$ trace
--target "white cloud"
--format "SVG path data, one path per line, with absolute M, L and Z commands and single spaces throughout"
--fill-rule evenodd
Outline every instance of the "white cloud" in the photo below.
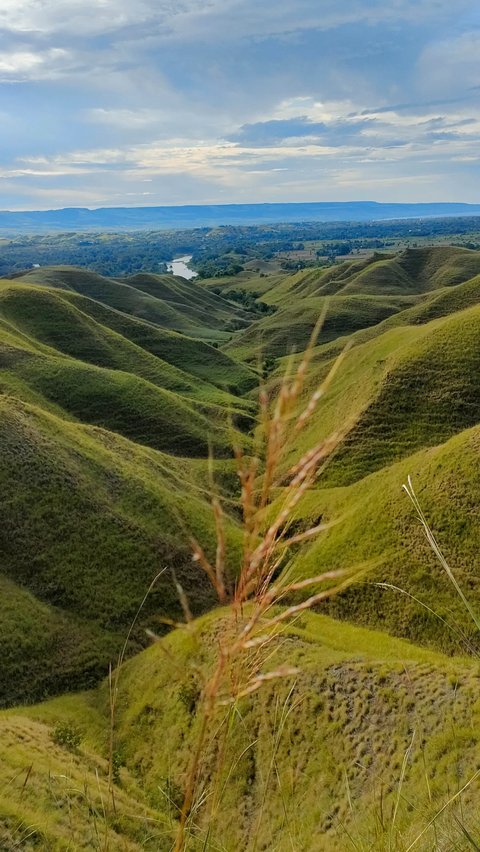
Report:
M 480 143 L 480 110 L 471 87 L 480 85 L 480 35 L 471 22 L 477 0 L 313 0 L 21 0 L 0 0 L 0 28 L 6 45 L 0 57 L 0 83 L 26 83 L 18 87 L 4 85 L 2 109 L 16 120 L 3 125 L 2 186 L 17 185 L 19 194 L 29 184 L 37 194 L 40 182 L 64 201 L 70 184 L 72 202 L 89 188 L 93 202 L 139 197 L 148 180 L 152 203 L 271 198 L 315 197 L 349 186 L 387 187 L 389 170 L 394 197 L 422 172 L 447 175 L 449 169 L 468 174 L 467 191 L 474 194 Z
M 26 49 L 21 49 L 3 52 L 0 56 L 0 82 L 18 81 L 28 79 L 42 79 L 54 75 L 58 66 L 68 58 L 68 51 L 58 48 L 53 48 L 45 51 L 36 52 Z
M 146 0 L 83 0 L 2 0 L 0 11 L 0 27 L 16 32 L 60 33 L 69 32 L 78 35 L 90 35 L 146 25 L 154 26 L 159 38 L 186 40 L 193 38 L 215 39 L 220 31 L 230 37 L 284 35 L 304 29 L 317 28 L 327 30 L 344 24 L 413 21 L 419 21 L 434 14 L 438 18 L 451 12 L 451 3 L 447 0 L 377 0 L 343 0 L 342 4 L 334 0 L 266 0 L 262 4 L 252 0 Z M 457 0 L 458 12 L 471 5 L 470 0 Z
M 464 33 L 460 35 L 433 43 L 424 50 L 419 60 L 419 73 L 424 89 L 429 93 L 441 94 L 442 98 L 451 95 L 467 94 L 468 90 L 480 86 L 480 34 L 478 30 Z

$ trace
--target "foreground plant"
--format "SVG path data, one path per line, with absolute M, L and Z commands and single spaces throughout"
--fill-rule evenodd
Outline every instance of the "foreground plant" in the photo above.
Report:
M 194 750 L 187 775 L 175 843 L 175 852 L 185 849 L 188 841 L 187 826 L 192 816 L 205 801 L 205 791 L 200 789 L 199 780 L 206 743 L 214 727 L 217 742 L 218 776 L 228 734 L 230 711 L 243 698 L 254 693 L 267 681 L 294 676 L 298 672 L 294 667 L 273 665 L 273 643 L 281 635 L 282 629 L 300 614 L 346 588 L 354 579 L 354 571 L 333 571 L 296 581 L 289 563 L 289 554 L 292 547 L 317 535 L 329 528 L 329 524 L 318 524 L 300 532 L 294 530 L 296 510 L 302 498 L 311 487 L 343 436 L 337 432 L 308 451 L 292 467 L 286 463 L 294 441 L 314 415 L 343 358 L 338 358 L 327 376 L 302 406 L 301 400 L 309 363 L 324 317 L 320 316 L 308 347 L 296 371 L 289 366 L 273 400 L 265 388 L 260 390 L 260 416 L 256 454 L 247 458 L 237 446 L 235 453 L 241 488 L 241 504 L 243 519 L 243 551 L 240 569 L 233 583 L 227 577 L 223 510 L 217 497 L 211 502 L 216 526 L 217 543 L 215 563 L 210 562 L 198 541 L 192 540 L 193 558 L 208 576 L 220 604 L 227 608 L 221 634 L 217 639 L 213 669 L 202 687 L 197 711 L 201 720 Z M 179 587 L 187 628 L 191 625 L 188 603 Z M 218 793 L 214 787 L 210 794 L 210 812 L 218 806 Z M 218 708 L 224 708 L 223 721 L 218 718 Z

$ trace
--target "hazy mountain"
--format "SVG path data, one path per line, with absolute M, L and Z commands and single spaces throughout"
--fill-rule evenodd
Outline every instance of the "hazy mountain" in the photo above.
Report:
M 260 204 L 206 205 L 118 208 L 69 208 L 54 210 L 13 212 L 0 210 L 0 230 L 11 232 L 60 231 L 81 231 L 105 229 L 168 229 L 225 225 L 312 221 L 326 222 L 343 221 L 357 222 L 407 218 L 467 216 L 480 215 L 480 205 L 457 203 L 391 204 L 366 201 L 359 202 L 272 203 Z

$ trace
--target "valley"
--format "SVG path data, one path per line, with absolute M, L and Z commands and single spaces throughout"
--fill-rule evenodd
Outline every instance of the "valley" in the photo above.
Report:
M 0 562 L 1 745 L 0 848 L 35 850 L 172 850 L 178 830 L 188 768 L 202 725 L 202 701 L 222 638 L 246 624 L 261 592 L 253 590 L 233 619 L 228 604 L 242 570 L 246 540 L 267 538 L 272 517 L 281 517 L 300 461 L 320 445 L 328 448 L 275 539 L 288 539 L 269 581 L 292 590 L 263 613 L 238 679 L 277 669 L 280 675 L 212 709 L 188 820 L 184 849 L 397 852 L 477 849 L 480 751 L 478 625 L 472 615 L 480 610 L 478 546 L 480 539 L 480 250 L 444 243 L 395 247 L 292 270 L 259 259 L 241 274 L 191 277 L 145 271 L 111 276 L 68 264 L 9 271 L 0 281 L 0 471 L 2 502 Z M 270 468 L 261 451 L 267 413 L 285 395 L 286 375 L 298 379 L 285 439 L 258 528 L 241 514 L 248 488 L 261 493 Z M 307 598 L 318 576 L 350 578 L 339 591 L 282 621 L 284 612 Z M 449 568 L 437 558 L 403 486 L 409 477 Z M 118 702 L 113 723 L 110 666 L 115 667 L 124 645 L 126 662 L 118 670 Z M 219 600 L 202 564 L 218 566 L 221 559 L 224 599 Z M 252 480 L 238 479 L 238 460 L 256 459 Z M 281 619 L 264 649 L 261 632 L 270 617 Z

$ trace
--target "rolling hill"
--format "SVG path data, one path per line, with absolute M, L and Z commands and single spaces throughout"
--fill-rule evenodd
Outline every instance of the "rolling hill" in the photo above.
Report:
M 287 629 L 270 653 L 278 666 L 285 662 L 301 669 L 295 680 L 269 681 L 253 697 L 241 699 L 228 724 L 227 741 L 220 736 L 221 718 L 208 739 L 202 764 L 201 790 L 187 844 L 190 850 L 222 848 L 228 852 L 294 848 L 312 852 L 382 852 L 389 848 L 406 850 L 411 842 L 419 849 L 469 850 L 466 836 L 478 836 L 477 788 L 469 782 L 475 775 L 479 753 L 478 663 L 463 657 L 449 658 L 380 633 L 340 623 L 309 612 Z M 177 630 L 129 662 L 122 673 L 115 745 L 118 762 L 113 802 L 106 779 L 109 731 L 108 688 L 55 699 L 37 706 L 3 711 L 0 715 L 1 757 L 0 837 L 4 845 L 26 842 L 25 848 L 48 850 L 100 848 L 99 842 L 124 852 L 140 849 L 171 850 L 174 841 L 183 780 L 202 720 L 195 685 L 212 663 L 216 635 L 226 616 L 221 610 L 197 622 L 195 633 Z M 28 771 L 34 754 L 34 771 Z
M 214 285 L 143 273 L 122 281 L 63 267 L 35 270 L 0 282 L 0 472 L 2 507 L 0 538 L 0 701 L 1 705 L 0 848 L 58 852 L 73 849 L 172 850 L 190 762 L 202 725 L 202 688 L 228 631 L 241 631 L 250 608 L 220 609 L 200 565 L 192 560 L 192 536 L 213 563 L 227 553 L 227 583 L 234 587 L 244 543 L 233 445 L 249 457 L 257 452 L 257 365 L 264 356 L 277 359 L 265 387 L 274 395 L 286 364 L 298 367 L 317 317 L 329 306 L 297 404 L 297 413 L 306 408 L 340 353 L 347 349 L 330 385 L 319 395 L 302 431 L 294 430 L 268 513 L 283 509 L 293 465 L 333 433 L 335 448 L 289 518 L 293 541 L 271 576 L 304 583 L 322 573 L 371 565 L 346 591 L 286 622 L 269 645 L 263 640 L 264 619 L 245 659 L 245 671 L 261 671 L 259 687 L 216 705 L 202 752 L 198 788 L 189 816 L 188 850 L 344 852 L 454 852 L 479 848 L 478 773 L 479 761 L 478 630 L 445 569 L 437 560 L 401 484 L 411 475 L 422 506 L 459 585 L 474 610 L 480 610 L 477 550 L 480 537 L 480 253 L 447 246 L 357 259 L 328 268 L 262 278 L 259 298 L 276 308 L 261 319 Z M 129 636 L 112 735 L 108 663 L 115 661 L 151 581 L 160 574 Z M 219 515 L 211 489 L 224 505 L 225 541 L 218 537 Z M 325 527 L 318 537 L 302 535 L 319 524 Z M 285 603 L 303 600 L 297 587 Z M 187 626 L 167 632 L 186 617 Z
M 22 282 L 72 291 L 88 297 L 131 316 L 139 318 L 166 329 L 209 341 L 229 339 L 225 326 L 233 320 L 248 325 L 249 315 L 240 306 L 234 308 L 221 297 L 201 288 L 196 284 L 174 276 L 146 274 L 138 275 L 122 280 L 109 278 L 78 268 L 56 267 L 30 271 L 21 276 Z
M 347 262 L 325 269 L 304 270 L 287 277 L 262 294 L 262 300 L 277 307 L 276 313 L 260 320 L 225 345 L 225 351 L 253 362 L 260 348 L 267 355 L 278 357 L 294 351 L 301 352 L 306 346 L 318 316 L 327 305 L 329 311 L 318 342 L 326 343 L 353 333 L 384 322 L 400 322 L 404 312 L 410 308 L 410 315 L 405 314 L 406 324 L 413 322 L 416 308 L 421 313 L 423 305 L 433 301 L 441 294 L 448 302 L 450 287 L 455 292 L 457 285 L 463 285 L 480 273 L 480 252 L 454 247 L 436 247 L 423 249 L 408 249 L 396 256 L 377 255 Z
M 151 580 L 165 564 L 169 570 L 153 594 L 150 612 L 170 617 L 179 607 L 172 571 L 185 588 L 195 590 L 193 609 L 204 609 L 212 599 L 192 563 L 188 537 L 194 533 L 213 553 L 215 523 L 210 505 L 208 455 L 214 453 L 218 483 L 231 485 L 232 444 L 248 447 L 254 405 L 237 394 L 256 385 L 255 374 L 203 340 L 175 333 L 101 302 L 122 289 L 126 285 L 82 274 L 79 283 L 76 270 L 45 270 L 35 285 L 32 274 L 0 282 L 0 400 L 2 519 L 0 572 L 4 589 L 2 652 L 4 663 L 0 689 L 1 704 L 91 683 L 103 673 Z M 225 310 L 222 299 L 206 293 L 205 300 L 210 316 Z M 139 628 L 131 648 L 144 641 L 143 628 Z M 239 535 L 232 517 L 230 539 L 237 542 Z M 19 611 L 16 628 L 11 629 L 14 609 Z M 172 293 L 182 289 L 172 278 Z M 150 625 L 163 630 L 154 617 Z M 169 282 L 162 281 L 164 297 Z M 199 287 L 198 302 L 205 296 Z

